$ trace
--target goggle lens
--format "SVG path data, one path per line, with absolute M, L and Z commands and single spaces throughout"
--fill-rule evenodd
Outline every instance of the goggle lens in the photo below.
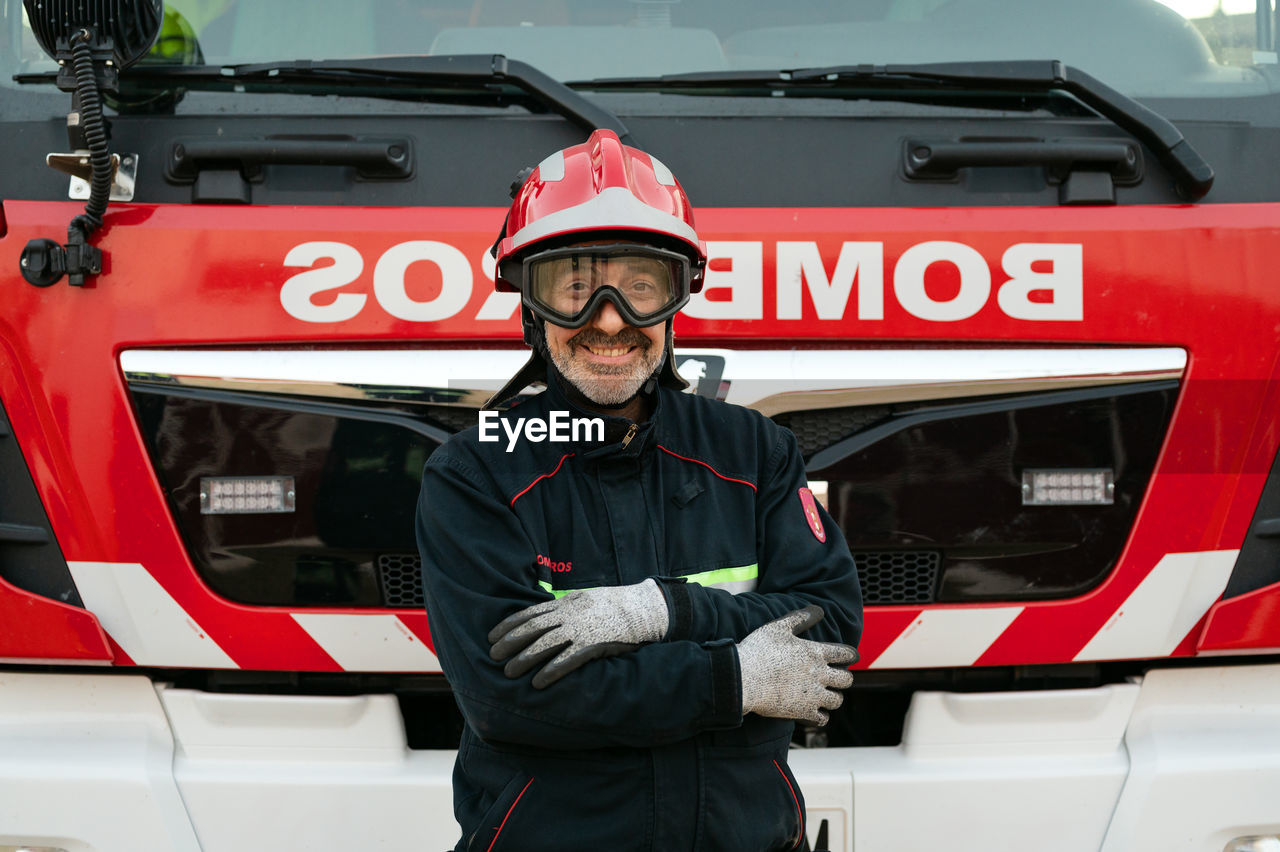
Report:
M 530 258 L 527 266 L 528 296 L 537 306 L 565 318 L 578 318 L 601 288 L 610 287 L 620 295 L 637 317 L 644 318 L 660 313 L 682 299 L 686 288 L 688 263 L 678 256 L 640 251 L 593 251 L 589 246 L 549 252 Z

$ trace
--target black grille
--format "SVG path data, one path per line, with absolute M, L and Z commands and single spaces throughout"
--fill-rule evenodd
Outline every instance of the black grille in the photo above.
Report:
M 379 554 L 377 564 L 382 584 L 385 606 L 392 608 L 413 608 L 422 609 L 425 605 L 421 577 L 421 564 L 419 555 L 406 553 Z
M 901 551 L 855 551 L 853 555 L 856 562 L 864 603 L 868 605 L 918 604 L 932 603 L 935 599 L 941 554 L 937 551 L 905 550 Z
M 802 456 L 806 457 L 889 416 L 892 410 L 888 405 L 871 405 L 829 409 L 798 411 L 781 413 L 774 416 L 774 421 L 792 431 L 796 436 Z

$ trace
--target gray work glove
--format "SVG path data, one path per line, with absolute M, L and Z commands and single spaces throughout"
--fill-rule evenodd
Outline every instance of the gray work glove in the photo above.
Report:
M 651 578 L 637 584 L 575 591 L 556 600 L 533 605 L 503 620 L 489 634 L 492 659 L 499 661 L 512 657 L 503 669 L 509 678 L 519 677 L 554 656 L 532 679 L 533 687 L 542 689 L 593 659 L 627 652 L 643 643 L 660 641 L 667 634 L 669 617 L 666 599 L 656 582 Z
M 793 719 L 825 725 L 829 717 L 826 711 L 839 707 L 843 699 L 841 692 L 852 684 L 854 675 L 846 668 L 858 660 L 856 648 L 847 645 L 804 640 L 796 635 L 821 621 L 823 614 L 821 607 L 813 605 L 789 613 L 755 630 L 737 645 L 743 693 L 742 706 L 744 717 L 748 712 L 770 717 Z

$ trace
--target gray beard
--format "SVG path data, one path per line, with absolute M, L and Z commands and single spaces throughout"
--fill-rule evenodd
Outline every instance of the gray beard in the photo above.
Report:
M 610 407 L 620 406 L 631 400 L 661 365 L 664 351 L 646 338 L 644 342 L 650 346 L 634 365 L 588 365 L 583 359 L 572 357 L 576 345 L 572 343 L 562 351 L 552 351 L 548 344 L 548 352 L 556 368 L 564 378 L 589 400 L 598 405 Z

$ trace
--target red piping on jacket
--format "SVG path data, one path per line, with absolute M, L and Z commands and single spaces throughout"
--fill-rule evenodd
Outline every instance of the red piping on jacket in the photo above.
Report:
M 529 782 L 525 785 L 512 803 L 505 815 L 488 847 L 485 852 L 490 852 L 495 844 L 507 820 L 519 801 L 534 779 L 530 778 Z
M 725 481 L 735 482 L 746 485 L 756 492 L 757 488 L 756 485 L 748 481 L 725 476 L 721 474 L 705 462 L 699 460 L 686 457 L 676 453 L 659 444 L 657 448 L 677 458 L 687 461 L 702 465 L 712 472 L 715 475 Z
M 795 791 L 785 773 L 775 759 L 773 763 L 778 770 L 792 795 L 800 822 L 800 827 L 799 836 L 791 849 L 797 849 L 805 836 L 805 819 L 803 811 L 800 807 Z
M 541 480 L 555 475 L 560 469 L 566 459 L 576 454 L 572 453 L 563 455 L 555 469 L 550 473 L 541 475 L 513 497 L 510 502 L 511 507 L 522 496 L 535 486 Z

